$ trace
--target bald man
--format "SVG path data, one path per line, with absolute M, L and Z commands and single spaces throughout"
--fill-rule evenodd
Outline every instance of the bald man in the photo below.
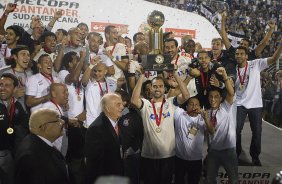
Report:
M 107 68 L 105 64 L 100 62 L 98 57 L 92 61 L 90 61 L 95 63 L 89 65 L 89 66 L 85 71 L 81 80 L 82 84 L 85 88 L 86 108 L 86 122 L 84 125 L 85 128 L 88 128 L 92 123 L 99 115 L 101 112 L 101 107 L 99 103 L 102 97 L 109 92 L 114 92 L 117 88 L 117 82 L 114 80 L 107 77 L 106 78 Z M 98 64 L 96 63 L 99 62 Z
M 64 122 L 56 111 L 48 109 L 39 109 L 32 114 L 29 121 L 29 127 L 31 134 L 24 138 L 16 153 L 15 163 L 16 173 L 16 183 L 41 184 L 51 183 L 54 184 L 69 184 L 69 178 L 67 172 L 66 164 L 64 158 L 59 151 L 56 150 L 53 146 L 53 142 L 60 137 L 63 133 L 63 128 Z
M 85 174 L 86 184 L 92 184 L 99 176 L 106 175 L 123 175 L 122 160 L 122 154 L 123 152 L 120 140 L 119 132 L 117 124 L 118 119 L 122 116 L 123 107 L 123 103 L 121 97 L 114 93 L 108 93 L 101 98 L 101 104 L 102 112 L 90 126 L 87 130 L 85 140 L 85 161 L 86 167 Z

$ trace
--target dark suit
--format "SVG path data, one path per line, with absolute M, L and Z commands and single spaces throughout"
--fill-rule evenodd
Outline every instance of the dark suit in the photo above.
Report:
M 110 121 L 103 112 L 102 112 L 91 125 L 88 129 L 86 133 L 85 142 L 85 151 L 86 163 L 85 178 L 87 184 L 92 184 L 99 176 L 106 175 L 122 175 L 123 173 L 122 161 L 120 151 L 120 140 L 115 131 Z
M 31 184 L 69 184 L 69 181 L 66 164 L 64 158 L 59 151 L 45 143 L 44 141 L 34 134 L 30 134 L 24 138 L 16 153 L 15 163 L 16 173 L 16 184 L 24 183 Z

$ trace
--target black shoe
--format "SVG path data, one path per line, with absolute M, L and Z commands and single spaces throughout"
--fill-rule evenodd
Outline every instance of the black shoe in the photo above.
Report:
M 259 158 L 252 158 L 252 162 L 254 166 L 262 166 L 262 165 Z

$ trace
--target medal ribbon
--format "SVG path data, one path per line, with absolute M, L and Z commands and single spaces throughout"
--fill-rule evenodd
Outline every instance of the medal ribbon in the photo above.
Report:
M 111 54 L 112 56 L 115 49 L 116 45 L 115 43 L 111 51 Z
M 15 111 L 15 100 L 13 96 L 12 99 L 12 100 L 10 109 L 8 113 L 9 117 L 9 127 L 12 127 L 12 122 Z
M 178 53 L 176 60 L 174 64 L 177 65 L 179 57 L 179 55 Z
M 104 91 L 102 89 L 100 82 L 97 82 L 99 86 L 100 90 L 101 96 L 104 96 Z M 106 93 L 108 93 L 108 86 L 106 80 L 105 81 L 106 89 Z
M 82 82 L 78 81 L 75 86 L 75 89 L 78 96 L 80 95 L 80 91 L 81 83 Z
M 201 80 L 203 88 L 206 90 L 208 85 L 208 73 L 207 71 L 206 81 L 204 77 L 204 73 L 201 67 L 200 71 L 201 75 Z
M 245 66 L 245 69 L 244 74 L 242 79 L 242 76 L 240 75 L 239 66 L 237 66 L 237 70 L 240 82 L 240 83 L 243 87 L 246 76 L 246 72 L 248 68 L 248 61 Z
M 41 72 L 42 75 L 48 80 L 52 83 L 54 83 L 54 81 L 52 75 L 48 75 Z
M 217 122 L 216 115 L 218 111 L 218 109 L 217 109 L 214 116 L 213 115 L 212 111 L 211 109 L 210 116 L 210 121 L 214 128 L 216 127 Z
M 56 107 L 60 113 L 61 116 L 63 116 L 63 115 L 60 109 L 56 103 L 52 100 L 50 100 Z
M 160 110 L 159 115 L 157 115 L 155 106 L 154 101 L 152 98 L 151 103 L 153 108 L 154 114 L 156 121 L 157 126 L 159 126 L 161 124 L 161 120 L 162 116 L 163 105 L 165 101 L 165 98 L 163 98 Z

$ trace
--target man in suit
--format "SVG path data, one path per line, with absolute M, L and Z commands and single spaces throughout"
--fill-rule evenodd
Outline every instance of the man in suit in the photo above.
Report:
M 57 112 L 52 110 L 43 108 L 36 111 L 31 115 L 29 123 L 29 127 L 31 134 L 24 138 L 16 153 L 15 163 L 16 173 L 16 183 L 41 184 L 45 184 L 49 183 L 56 184 L 68 184 L 69 180 L 68 173 L 65 160 L 61 153 L 53 146 L 53 142 L 59 137 L 62 136 L 63 130 L 64 121 L 62 120 Z
M 99 176 L 108 175 L 123 175 L 122 158 L 122 152 L 123 154 L 117 123 L 118 119 L 122 116 L 123 106 L 122 100 L 120 96 L 114 93 L 108 93 L 101 98 L 101 104 L 102 112 L 89 127 L 86 133 L 85 142 L 85 162 L 86 166 L 85 175 L 85 183 L 92 184 Z

